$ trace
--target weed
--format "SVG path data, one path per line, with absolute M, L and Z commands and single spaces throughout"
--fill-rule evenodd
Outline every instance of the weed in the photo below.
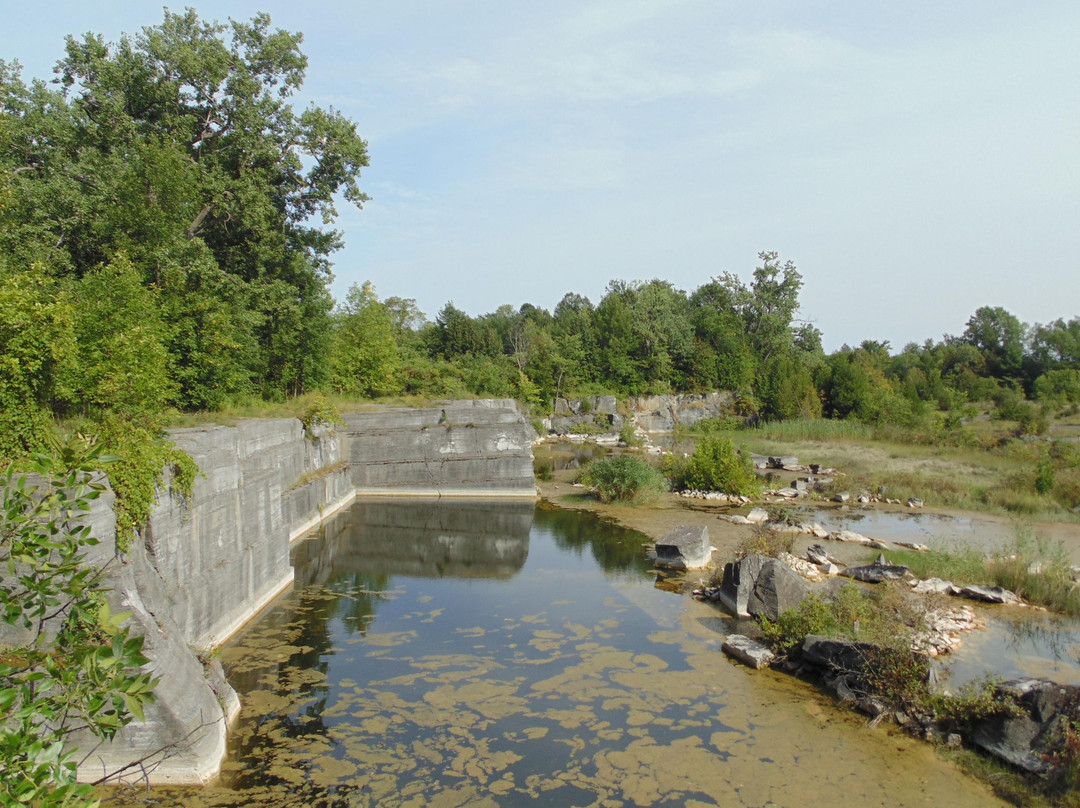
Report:
M 756 554 L 776 558 L 782 553 L 791 553 L 794 546 L 794 535 L 790 533 L 781 533 L 762 525 L 755 527 L 750 537 L 743 540 L 735 551 L 735 560 L 741 560 L 747 556 Z

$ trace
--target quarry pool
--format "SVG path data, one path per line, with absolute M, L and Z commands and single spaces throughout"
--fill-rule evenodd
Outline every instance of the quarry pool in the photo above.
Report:
M 725 660 L 718 646 L 733 624 L 713 607 L 661 589 L 641 547 L 646 537 L 582 514 L 523 502 L 449 502 L 445 500 L 362 501 L 327 522 L 319 534 L 293 545 L 294 591 L 280 598 L 220 653 L 243 704 L 220 781 L 201 789 L 126 789 L 106 793 L 106 805 L 260 806 L 686 806 L 919 805 L 982 806 L 999 804 L 983 785 L 965 776 L 926 745 L 838 710 L 809 685 L 770 671 L 750 672 Z

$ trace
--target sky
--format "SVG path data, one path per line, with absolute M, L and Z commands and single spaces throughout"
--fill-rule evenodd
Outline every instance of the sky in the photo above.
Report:
M 335 256 L 333 292 L 341 300 L 351 284 L 371 280 L 379 296 L 413 298 L 431 320 L 449 300 L 473 316 L 528 302 L 551 310 L 568 291 L 599 301 L 609 281 L 663 279 L 688 292 L 728 271 L 749 282 L 761 251 L 775 251 L 803 274 L 800 316 L 822 330 L 827 351 L 873 338 L 902 346 L 961 332 L 977 307 L 1002 306 L 1028 324 L 1080 315 L 1080 4 L 1073 0 L 909 0 L 903 3 L 860 0 L 551 0 L 237 1 L 191 2 L 203 19 L 245 19 L 266 10 L 276 27 L 303 32 L 309 71 L 294 106 L 332 106 L 356 122 L 371 155 L 360 185 L 373 198 L 360 210 L 338 205 L 346 247 Z M 109 41 L 162 21 L 160 2 L 40 2 L 7 4 L 0 29 L 0 59 L 21 61 L 25 77 L 50 77 L 67 34 L 100 33 Z

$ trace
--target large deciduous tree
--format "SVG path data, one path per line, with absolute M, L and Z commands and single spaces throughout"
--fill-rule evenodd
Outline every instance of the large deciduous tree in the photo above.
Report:
M 270 394 L 295 393 L 325 379 L 330 338 L 330 256 L 341 246 L 341 235 L 331 228 L 339 198 L 359 206 L 366 199 L 357 182 L 368 153 L 352 122 L 332 108 L 294 109 L 291 100 L 302 84 L 307 63 L 300 34 L 272 28 L 268 15 L 258 14 L 249 22 L 207 23 L 191 9 L 179 14 L 166 11 L 162 23 L 110 44 L 94 34 L 67 38 L 65 57 L 57 64 L 58 90 L 38 80 L 26 86 L 16 65 L 0 64 L 0 246 L 9 257 L 8 271 L 18 271 L 38 259 L 56 276 L 74 284 L 123 253 L 136 269 L 144 286 L 153 287 L 167 328 L 162 336 L 176 384 L 172 402 L 184 407 L 214 406 L 230 393 L 262 390 Z

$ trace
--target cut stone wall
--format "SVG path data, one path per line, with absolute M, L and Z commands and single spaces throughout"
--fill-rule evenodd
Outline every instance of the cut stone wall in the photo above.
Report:
M 491 496 L 533 497 L 536 491 L 532 460 L 532 430 L 511 400 L 450 402 L 445 406 L 420 409 L 395 409 L 345 415 L 349 470 L 358 495 Z
M 631 411 L 634 422 L 647 432 L 672 432 L 677 425 L 690 426 L 705 418 L 717 417 L 728 413 L 734 398 L 732 393 L 725 391 L 702 394 L 689 394 L 630 397 L 627 403 Z

